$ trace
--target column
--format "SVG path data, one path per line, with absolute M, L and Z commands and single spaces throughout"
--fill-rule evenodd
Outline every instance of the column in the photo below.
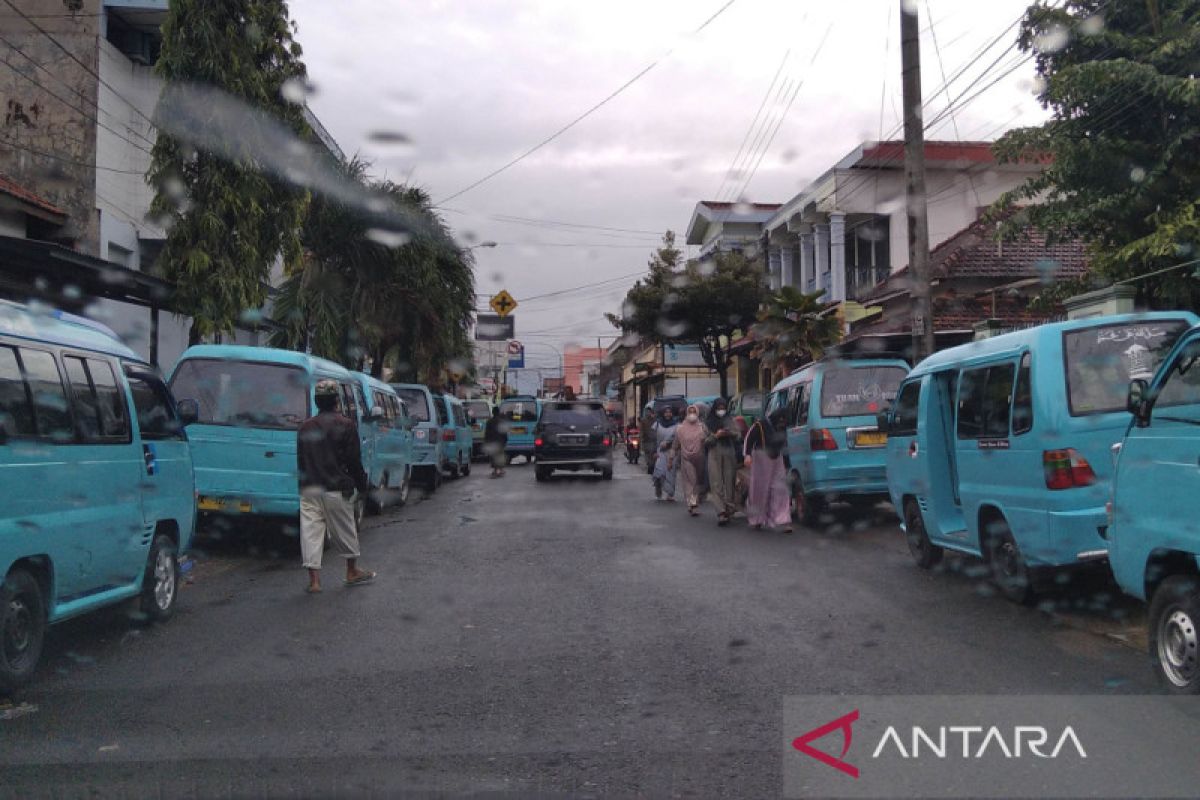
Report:
M 781 261 L 782 255 L 779 247 L 775 246 L 771 246 L 768 251 L 768 273 L 769 285 L 772 291 L 776 290 L 780 287 L 781 265 Z
M 828 224 L 815 224 L 814 229 L 815 243 L 814 241 L 816 274 L 816 286 L 814 291 L 823 291 L 822 300 L 826 301 L 830 299 L 829 293 L 830 247 L 830 232 Z
M 794 286 L 794 271 L 795 253 L 792 244 L 789 242 L 781 247 L 781 286 Z
M 836 302 L 841 302 L 847 300 L 847 281 L 845 261 L 845 214 L 841 212 L 831 212 L 829 216 L 830 222 L 830 241 L 831 299 Z
M 800 249 L 801 277 L 800 290 L 806 293 L 812 293 L 815 289 L 814 235 L 811 231 L 800 234 Z

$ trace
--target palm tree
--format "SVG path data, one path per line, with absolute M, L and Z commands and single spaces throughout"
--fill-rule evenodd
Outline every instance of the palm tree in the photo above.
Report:
M 826 349 L 840 341 L 842 334 L 839 319 L 831 314 L 822 314 L 824 307 L 820 301 L 821 292 L 806 294 L 793 287 L 785 286 L 772 293 L 757 315 L 758 321 L 750 327 L 756 342 L 752 355 L 762 358 L 763 364 L 778 374 L 785 374 L 809 361 L 819 359 Z

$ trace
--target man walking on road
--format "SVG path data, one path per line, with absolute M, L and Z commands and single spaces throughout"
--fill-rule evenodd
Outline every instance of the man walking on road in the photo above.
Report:
M 500 408 L 497 406 L 492 409 L 492 415 L 486 423 L 484 438 L 485 443 L 484 448 L 492 464 L 491 478 L 503 477 L 505 471 L 507 438 L 507 424 L 501 416 Z
M 298 430 L 297 457 L 299 470 L 301 539 L 303 560 L 309 574 L 308 594 L 321 593 L 321 571 L 324 542 L 327 535 L 346 559 L 345 585 L 354 586 L 370 582 L 377 574 L 358 569 L 359 546 L 354 497 L 356 491 L 365 495 L 369 487 L 368 477 L 363 468 L 356 424 L 338 411 L 339 386 L 335 381 L 321 380 L 314 389 L 318 414 L 305 421 Z

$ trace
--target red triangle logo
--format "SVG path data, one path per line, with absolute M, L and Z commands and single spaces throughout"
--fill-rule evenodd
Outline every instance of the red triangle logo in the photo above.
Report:
M 859 719 L 859 711 L 856 709 L 851 712 L 810 731 L 795 739 L 792 744 L 795 749 L 854 778 L 859 778 L 859 771 L 857 767 L 843 760 L 851 745 L 852 739 L 852 724 Z M 843 743 L 841 757 L 834 757 L 810 746 L 810 743 L 838 730 L 842 731 Z

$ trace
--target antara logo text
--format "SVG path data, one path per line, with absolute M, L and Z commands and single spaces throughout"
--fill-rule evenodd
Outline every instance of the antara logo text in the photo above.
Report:
M 1061 757 L 1088 758 L 1083 745 L 1071 725 L 1057 731 L 1034 725 L 1009 727 L 969 725 L 950 725 L 933 727 L 888 725 L 871 751 L 870 759 L 876 759 L 893 753 L 905 759 L 982 759 L 990 754 L 1010 759 L 1029 758 L 1055 759 Z M 798 751 L 853 778 L 859 778 L 859 768 L 845 759 L 853 742 L 853 724 L 861 717 L 858 709 L 813 729 L 794 740 L 791 745 Z M 836 732 L 841 734 L 840 757 L 812 747 L 812 743 Z

